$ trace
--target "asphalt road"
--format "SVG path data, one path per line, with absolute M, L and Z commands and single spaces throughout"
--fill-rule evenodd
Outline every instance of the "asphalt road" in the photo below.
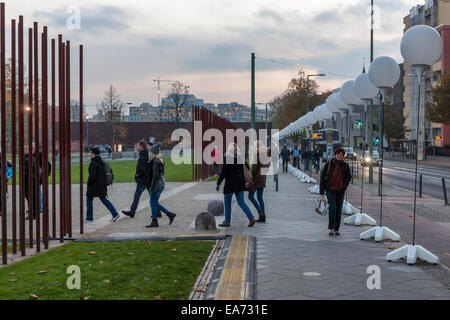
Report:
M 419 180 L 419 175 L 422 174 L 422 193 L 440 199 L 444 199 L 442 184 L 442 178 L 446 178 L 447 194 L 450 202 L 450 167 L 440 167 L 429 164 L 424 164 L 419 162 L 418 171 L 418 182 Z M 413 191 L 414 191 L 415 171 L 415 164 L 400 160 L 396 161 L 388 160 L 384 160 L 383 179 L 384 183 L 396 186 Z M 374 180 L 378 181 L 378 167 L 374 166 Z M 419 184 L 417 187 L 417 192 L 419 192 Z

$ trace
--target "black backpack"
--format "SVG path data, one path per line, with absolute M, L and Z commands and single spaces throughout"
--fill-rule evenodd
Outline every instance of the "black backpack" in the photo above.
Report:
M 114 176 L 112 168 L 108 165 L 110 164 L 105 163 L 105 170 L 107 186 L 109 186 L 113 184 Z

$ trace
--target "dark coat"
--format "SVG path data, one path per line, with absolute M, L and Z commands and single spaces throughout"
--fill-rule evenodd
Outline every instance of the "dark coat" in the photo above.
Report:
M 136 183 L 143 185 L 147 185 L 149 180 L 149 173 L 150 169 L 148 155 L 148 150 L 144 150 L 139 153 L 139 158 L 137 163 L 136 170 L 135 179 Z
M 160 187 L 165 185 L 164 174 L 165 173 L 164 164 L 158 157 L 154 157 L 150 162 L 151 173 L 149 175 L 149 186 L 151 190 L 151 192 L 157 192 Z
M 91 160 L 89 167 L 89 175 L 87 185 L 87 191 L 86 195 L 89 197 L 100 197 L 107 196 L 107 184 L 105 168 L 105 163 L 100 156 L 94 156 Z
M 263 168 L 267 168 L 271 165 L 269 163 L 267 164 L 263 164 L 260 158 L 264 159 L 268 159 L 267 158 L 262 152 L 257 155 L 257 159 L 256 164 L 253 164 L 251 170 L 252 177 L 254 184 L 255 188 L 265 188 L 266 186 L 266 174 L 261 174 L 261 169 Z
M 321 173 L 320 188 L 320 194 L 324 194 L 326 190 L 331 190 L 331 186 L 332 176 L 334 170 L 335 164 L 336 161 L 333 159 L 326 163 Z M 352 177 L 349 165 L 345 162 L 341 160 L 341 170 L 343 170 L 342 175 L 344 181 L 343 182 L 344 187 L 343 191 L 345 191 L 347 188 L 352 178 Z M 328 168 L 330 165 L 331 164 L 329 171 Z
M 28 181 L 30 172 L 29 167 L 29 155 L 25 153 L 24 159 L 24 163 L 25 181 L 25 185 L 28 186 Z M 32 160 L 32 168 L 31 172 L 33 181 L 33 185 L 35 183 L 36 167 L 36 158 L 34 154 L 33 153 Z M 42 185 L 42 170 L 43 166 L 42 161 L 42 154 L 40 151 L 39 156 L 39 175 L 40 179 L 39 180 L 39 184 Z M 52 167 L 50 162 L 48 162 L 48 176 L 51 176 L 51 171 Z
M 283 147 L 283 148 L 280 153 L 281 158 L 286 161 L 288 161 L 290 156 L 290 152 L 288 148 L 287 147 Z
M 240 153 L 234 153 L 234 154 L 227 152 L 225 155 L 224 163 L 218 180 L 217 185 L 220 185 L 225 178 L 224 194 L 237 193 L 245 191 L 245 183 L 244 170 L 242 160 Z M 238 164 L 238 157 L 241 158 Z

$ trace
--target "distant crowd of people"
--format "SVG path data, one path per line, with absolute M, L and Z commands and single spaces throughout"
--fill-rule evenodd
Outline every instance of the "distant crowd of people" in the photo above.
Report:
M 298 148 L 298 146 L 296 143 L 290 150 L 287 145 L 285 143 L 280 153 L 280 156 L 282 160 L 283 168 L 283 172 L 286 173 L 288 172 L 288 163 L 292 160 L 292 164 L 296 169 L 301 169 L 300 164 L 301 162 L 303 165 L 303 171 L 308 172 L 312 163 L 317 173 L 320 169 L 320 162 L 323 156 L 323 151 L 319 148 L 315 148 L 313 152 L 309 147 L 305 147 L 303 150 Z
M 43 182 L 43 158 L 41 149 L 37 152 L 34 144 L 32 144 L 32 153 L 31 160 L 28 152 L 24 156 L 24 194 L 28 207 L 26 220 L 32 219 L 36 219 L 37 213 L 43 212 L 42 184 Z M 1 168 L 1 162 L 0 165 L 0 176 L 5 173 L 7 183 L 12 178 L 14 173 L 12 161 L 8 160 L 7 163 L 7 167 L 5 171 Z M 48 162 L 48 168 L 47 172 L 49 177 L 51 174 L 52 167 L 50 162 Z M 37 198 L 39 196 L 39 210 L 35 209 Z M 0 199 L 0 215 L 2 214 L 1 209 L 1 196 Z M 37 162 L 37 157 L 39 157 L 39 165 Z M 39 181 L 36 181 L 37 174 Z M 30 168 L 30 161 L 31 163 L 31 171 Z M 0 194 L 1 192 L 1 185 L 0 187 Z M 28 147 L 24 148 L 28 150 Z

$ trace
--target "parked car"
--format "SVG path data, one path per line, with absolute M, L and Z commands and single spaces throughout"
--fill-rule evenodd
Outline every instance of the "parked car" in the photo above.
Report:
M 342 149 L 344 149 L 346 153 L 345 158 L 348 159 L 356 161 L 357 159 L 357 154 L 352 147 L 345 147 Z
M 361 161 L 362 165 L 368 165 L 371 161 L 374 165 L 378 166 L 380 161 L 382 161 L 383 160 L 379 158 L 379 152 L 374 150 L 373 153 L 373 158 L 372 160 L 369 154 L 369 151 L 365 151 L 364 156 L 361 156 Z

